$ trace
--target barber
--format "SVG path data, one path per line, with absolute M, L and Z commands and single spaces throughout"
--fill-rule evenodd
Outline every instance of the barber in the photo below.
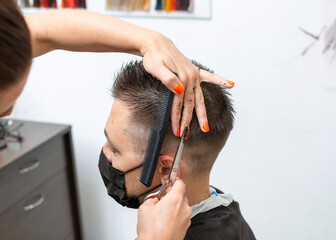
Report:
M 198 117 L 201 129 L 205 132 L 209 132 L 203 96 L 200 86 L 201 81 L 217 84 L 229 88 L 233 87 L 234 83 L 196 67 L 175 47 L 172 41 L 160 33 L 133 25 L 115 18 L 99 14 L 76 10 L 57 10 L 34 15 L 24 18 L 13 0 L 0 0 L 0 118 L 11 114 L 16 100 L 21 93 L 26 83 L 32 63 L 32 59 L 56 49 L 87 52 L 125 52 L 143 57 L 144 66 L 147 71 L 158 79 L 175 93 L 172 108 L 172 128 L 176 136 L 180 134 L 180 126 L 189 125 L 194 108 Z M 183 239 L 190 222 L 191 210 L 186 199 L 184 183 L 179 179 L 162 200 L 149 199 L 139 209 L 137 230 L 139 239 Z M 172 73 L 178 73 L 178 77 Z

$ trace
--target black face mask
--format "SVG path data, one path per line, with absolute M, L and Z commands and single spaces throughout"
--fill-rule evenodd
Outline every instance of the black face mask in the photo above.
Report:
M 137 209 L 140 205 L 138 198 L 147 194 L 157 188 L 163 184 L 161 184 L 137 196 L 131 197 L 126 197 L 125 178 L 125 174 L 134 170 L 138 168 L 142 167 L 142 164 L 124 172 L 121 171 L 113 167 L 108 161 L 102 150 L 99 158 L 99 162 L 98 166 L 103 180 L 108 193 L 112 198 L 120 204 L 129 208 L 133 208 Z

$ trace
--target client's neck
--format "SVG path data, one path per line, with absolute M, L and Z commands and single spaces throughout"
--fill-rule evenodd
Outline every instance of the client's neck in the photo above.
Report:
M 195 177 L 193 176 L 187 179 L 182 179 L 184 182 L 186 186 L 186 195 L 188 199 L 189 206 L 191 206 L 199 203 L 209 198 L 210 197 L 209 182 L 209 174 L 205 174 L 205 175 Z

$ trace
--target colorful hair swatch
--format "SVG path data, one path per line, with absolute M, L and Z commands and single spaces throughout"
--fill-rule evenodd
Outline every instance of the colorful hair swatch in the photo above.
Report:
M 84 8 L 85 10 L 86 6 L 86 0 L 62 0 L 61 4 L 61 8 Z M 53 0 L 55 1 L 57 0 Z
M 194 8 L 194 0 L 157 0 L 155 10 L 168 11 L 185 11 L 192 12 Z
M 106 9 L 110 10 L 129 11 L 148 11 L 150 8 L 150 0 L 107 0 L 105 6 Z

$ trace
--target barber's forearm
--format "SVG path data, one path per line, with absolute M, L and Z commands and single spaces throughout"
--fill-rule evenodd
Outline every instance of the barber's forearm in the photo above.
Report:
M 32 34 L 33 56 L 35 57 L 56 49 L 60 49 L 72 51 L 97 52 L 123 52 L 141 55 L 141 52 L 150 42 L 165 37 L 158 33 L 123 21 L 112 17 L 101 14 L 77 10 L 57 10 L 29 16 L 25 18 Z
M 155 236 L 153 236 L 141 234 L 140 236 L 139 234 L 135 240 L 155 240 L 156 239 Z

